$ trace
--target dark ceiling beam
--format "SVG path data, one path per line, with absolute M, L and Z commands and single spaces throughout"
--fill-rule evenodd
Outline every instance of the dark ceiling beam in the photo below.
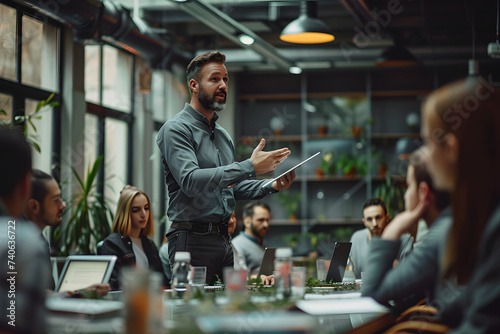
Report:
M 226 38 L 243 48 L 251 50 L 262 56 L 262 61 L 269 61 L 277 66 L 280 70 L 288 71 L 293 64 L 290 60 L 280 54 L 278 50 L 272 45 L 260 37 L 251 30 L 246 27 L 215 7 L 206 2 L 194 0 L 178 4 L 179 8 L 185 11 L 207 26 Z M 238 37 L 241 33 L 252 37 L 255 41 L 252 45 L 248 45 L 241 43 Z
M 368 7 L 363 0 L 340 0 L 344 6 L 351 14 L 357 24 L 363 27 L 369 22 L 374 20 L 374 18 Z

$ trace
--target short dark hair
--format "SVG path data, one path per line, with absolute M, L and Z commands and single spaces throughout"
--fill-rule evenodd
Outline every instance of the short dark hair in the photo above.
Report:
M 32 170 L 31 180 L 32 182 L 31 199 L 34 199 L 41 203 L 43 202 L 47 194 L 47 183 L 54 178 L 52 176 L 42 171 L 37 169 Z
M 215 62 L 221 64 L 225 63 L 226 56 L 218 51 L 214 51 L 210 52 L 206 52 L 197 56 L 193 59 L 191 61 L 188 65 L 186 71 L 186 75 L 188 86 L 191 79 L 195 79 L 195 80 L 199 81 L 198 74 L 200 70 L 204 65 L 208 63 Z
M 383 209 L 386 216 L 387 214 L 387 208 L 385 203 L 382 199 L 378 198 L 370 198 L 363 203 L 363 212 L 367 207 L 376 206 L 381 206 Z
M 429 186 L 429 190 L 434 194 L 436 207 L 438 210 L 442 210 L 448 206 L 450 202 L 449 193 L 444 191 L 439 191 L 435 189 L 433 185 L 432 180 L 427 170 L 427 168 L 423 160 L 423 154 L 422 150 L 425 148 L 421 148 L 414 151 L 410 156 L 409 161 L 409 165 L 414 168 L 414 172 L 415 178 L 417 185 L 421 182 L 425 182 Z
M 21 132 L 16 129 L 10 129 L 0 125 L 0 157 L 2 157 L 2 161 L 0 164 L 0 197 L 7 197 L 12 195 L 16 187 L 31 170 L 32 166 L 31 148 L 24 137 Z
M 254 213 L 254 208 L 257 207 L 261 207 L 265 209 L 270 212 L 271 212 L 269 205 L 261 201 L 254 201 L 245 205 L 243 214 L 244 218 L 248 217 L 252 217 Z

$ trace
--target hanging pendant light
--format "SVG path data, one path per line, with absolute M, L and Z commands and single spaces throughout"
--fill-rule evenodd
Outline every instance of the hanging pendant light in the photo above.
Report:
M 396 41 L 394 45 L 384 50 L 379 58 L 375 62 L 375 66 L 388 67 L 413 66 L 417 64 L 417 61 L 413 54 L 405 47 Z
M 297 19 L 288 24 L 280 34 L 280 39 L 286 42 L 301 44 L 312 44 L 327 43 L 333 41 L 335 38 L 325 23 L 317 18 L 317 1 L 303 1 L 301 4 L 301 14 Z

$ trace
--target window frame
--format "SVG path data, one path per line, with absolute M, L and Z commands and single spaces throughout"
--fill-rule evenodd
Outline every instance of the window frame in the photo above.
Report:
M 92 114 L 98 116 L 98 136 L 97 140 L 98 144 L 97 152 L 97 156 L 104 156 L 103 161 L 106 161 L 105 143 L 106 135 L 105 122 L 106 118 L 112 118 L 117 120 L 126 122 L 128 130 L 127 147 L 127 167 L 126 184 L 133 184 L 133 162 L 132 160 L 134 131 L 133 131 L 135 108 L 135 81 L 136 59 L 136 55 L 124 49 L 118 47 L 112 44 L 103 42 L 99 47 L 99 103 L 90 102 L 86 101 L 86 113 Z M 130 112 L 119 111 L 103 105 L 103 61 L 104 53 L 103 51 L 104 45 L 115 48 L 118 52 L 122 52 L 130 56 L 132 60 L 130 87 Z M 104 184 L 105 178 L 104 167 L 98 172 L 98 185 L 97 192 L 104 195 Z
M 0 93 L 12 96 L 11 122 L 14 122 L 15 117 L 25 115 L 25 100 L 29 99 L 39 101 L 47 99 L 52 94 L 54 94 L 52 101 L 57 101 L 60 105 L 53 108 L 52 132 L 53 136 L 51 146 L 51 172 L 59 182 L 61 158 L 61 107 L 62 103 L 63 75 L 62 67 L 63 59 L 63 51 L 62 42 L 64 39 L 64 25 L 31 8 L 27 8 L 13 1 L 6 0 L 1 3 L 16 10 L 16 82 L 0 77 Z M 57 58 L 58 56 L 57 69 L 58 83 L 56 92 L 47 90 L 22 83 L 22 48 L 23 44 L 22 35 L 22 17 L 25 15 L 41 21 L 45 24 L 51 25 L 57 28 L 58 40 L 57 39 L 58 47 Z

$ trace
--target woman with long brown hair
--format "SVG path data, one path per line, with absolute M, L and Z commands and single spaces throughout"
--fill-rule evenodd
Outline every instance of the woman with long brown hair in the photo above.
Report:
M 441 281 L 450 281 L 466 287 L 456 300 L 444 306 L 442 321 L 460 333 L 500 333 L 500 217 L 500 92 L 481 78 L 470 78 L 447 85 L 433 92 L 425 102 L 422 110 L 423 120 L 422 134 L 427 150 L 425 161 L 432 178 L 435 188 L 451 192 L 453 223 L 444 252 Z
M 114 232 L 106 238 L 103 243 L 98 249 L 98 254 L 103 255 L 117 255 L 117 261 L 109 282 L 112 290 L 120 290 L 120 272 L 123 267 L 128 266 L 134 266 L 149 269 L 163 274 L 164 278 L 164 285 L 168 286 L 167 280 L 164 274 L 158 251 L 154 243 L 147 237 L 153 235 L 154 229 L 153 217 L 149 198 L 145 192 L 135 187 L 127 185 L 120 193 L 117 210 L 112 230 Z

